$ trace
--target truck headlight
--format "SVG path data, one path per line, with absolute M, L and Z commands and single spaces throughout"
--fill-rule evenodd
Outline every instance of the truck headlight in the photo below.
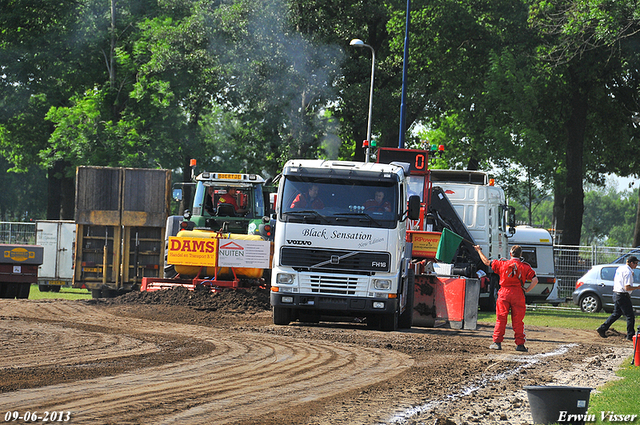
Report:
M 285 273 L 278 273 L 276 277 L 276 283 L 279 284 L 284 284 L 289 285 L 293 284 L 295 279 L 293 274 Z
M 389 279 L 373 279 L 373 285 L 374 289 L 379 290 L 389 290 L 391 287 L 391 280 Z

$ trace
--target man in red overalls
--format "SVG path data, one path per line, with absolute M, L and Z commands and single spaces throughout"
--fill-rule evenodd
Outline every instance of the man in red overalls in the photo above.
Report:
M 476 245 L 475 248 L 484 264 L 490 267 L 500 278 L 500 287 L 496 304 L 496 322 L 493 335 L 493 343 L 488 348 L 492 349 L 501 350 L 501 344 L 503 340 L 509 313 L 511 310 L 512 325 L 515 336 L 516 351 L 527 352 L 528 350 L 525 346 L 524 319 L 526 311 L 525 292 L 529 292 L 537 285 L 538 279 L 534 271 L 529 264 L 521 260 L 522 248 L 516 244 L 510 250 L 511 260 L 489 260 L 481 250 L 481 247 Z M 530 280 L 531 284 L 525 289 L 524 283 Z

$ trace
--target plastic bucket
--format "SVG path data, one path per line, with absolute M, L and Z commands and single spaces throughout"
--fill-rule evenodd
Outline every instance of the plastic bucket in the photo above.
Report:
M 527 392 L 533 420 L 535 424 L 551 424 L 555 423 L 572 424 L 584 424 L 585 420 L 589 419 L 589 422 L 593 422 L 595 418 L 587 418 L 587 412 L 590 395 L 592 388 L 584 387 L 554 386 L 525 386 L 524 388 Z

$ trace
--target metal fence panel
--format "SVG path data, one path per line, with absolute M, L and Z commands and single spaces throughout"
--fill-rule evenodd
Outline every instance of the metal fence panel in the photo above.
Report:
M 0 243 L 7 244 L 35 244 L 36 238 L 36 223 L 10 222 L 0 222 Z
M 560 297 L 570 297 L 575 288 L 576 281 L 581 277 L 594 265 L 611 263 L 617 260 L 624 264 L 624 257 L 635 248 L 623 247 L 589 246 L 580 246 L 554 245 L 554 258 L 556 273 L 556 277 L 558 284 L 558 293 Z

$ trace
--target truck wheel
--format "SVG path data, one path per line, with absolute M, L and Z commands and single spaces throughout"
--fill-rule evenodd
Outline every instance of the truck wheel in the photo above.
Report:
M 413 309 L 415 290 L 415 272 L 412 268 L 408 271 L 407 280 L 408 280 L 407 289 L 405 310 L 400 316 L 398 322 L 398 327 L 404 329 L 411 329 L 413 322 Z
M 50 291 L 55 293 L 59 293 L 61 287 L 57 285 L 52 285 L 54 286 L 50 286 Z
M 496 307 L 497 295 L 499 288 L 499 279 L 496 275 L 492 275 L 490 282 L 489 289 L 489 297 L 481 298 L 479 302 L 480 310 L 483 311 L 491 311 L 489 312 L 495 311 Z
M 19 288 L 19 292 L 17 298 L 22 299 L 28 299 L 30 292 L 30 290 L 31 284 L 27 283 L 22 283 Z
M 17 283 L 5 283 L 4 298 L 14 299 L 15 298 L 19 298 L 21 284 Z
M 380 317 L 377 315 L 369 315 L 367 316 L 366 317 L 366 324 L 368 329 L 380 329 Z
M 165 263 L 164 272 L 164 278 L 166 279 L 170 279 L 175 278 L 178 274 L 175 270 L 175 266 L 173 265 L 166 265 Z
M 165 240 L 164 263 L 163 272 L 164 270 L 164 278 L 173 278 L 177 276 L 177 272 L 175 270 L 174 265 L 169 265 L 167 262 L 169 236 L 176 236 L 180 229 L 180 223 L 185 219 L 181 216 L 169 216 L 167 219 Z
M 117 296 L 118 294 L 117 290 L 105 287 L 103 288 L 102 289 L 102 297 L 105 298 L 113 298 Z
M 42 292 L 49 292 L 51 287 L 48 285 L 39 285 L 39 291 Z
M 5 298 L 6 286 L 9 285 L 2 282 L 0 282 L 0 298 Z
M 396 331 L 398 328 L 398 323 L 399 315 L 397 311 L 393 313 L 381 315 L 380 318 L 379 329 L 382 331 Z
M 100 289 L 91 289 L 91 293 L 92 299 L 95 299 L 102 298 L 102 290 Z
M 273 323 L 276 325 L 289 325 L 291 320 L 291 309 L 283 307 L 273 306 Z

